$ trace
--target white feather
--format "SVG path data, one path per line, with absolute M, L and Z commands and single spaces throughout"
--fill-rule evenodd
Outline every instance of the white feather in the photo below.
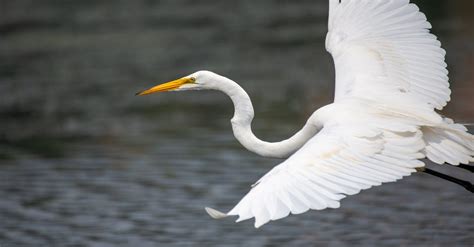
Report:
M 197 89 L 212 89 L 219 90 L 229 95 L 235 106 L 235 114 L 231 121 L 234 133 L 239 142 L 249 150 L 265 157 L 288 158 L 257 181 L 235 207 L 226 214 L 208 207 L 206 210 L 211 217 L 219 219 L 232 215 L 238 216 L 237 222 L 255 218 L 255 227 L 259 227 L 271 220 L 277 220 L 292 214 L 299 214 L 312 209 L 338 208 L 342 199 L 349 195 L 354 195 L 363 190 L 389 182 L 393 182 L 411 174 L 424 165 L 420 159 L 427 158 L 439 164 L 448 163 L 454 165 L 465 164 L 474 161 L 474 136 L 468 133 L 466 128 L 449 119 L 444 119 L 434 110 L 443 108 L 450 99 L 450 93 L 447 66 L 444 60 L 445 53 L 436 37 L 428 32 L 431 26 L 415 4 L 410 4 L 408 0 L 329 0 L 330 8 L 326 48 L 332 54 L 336 68 L 336 85 L 335 102 L 316 111 L 301 130 L 289 139 L 273 143 L 260 140 L 252 133 L 251 124 L 254 115 L 253 106 L 247 93 L 232 80 L 208 71 L 200 71 L 190 75 L 195 83 L 186 85 L 186 90 Z

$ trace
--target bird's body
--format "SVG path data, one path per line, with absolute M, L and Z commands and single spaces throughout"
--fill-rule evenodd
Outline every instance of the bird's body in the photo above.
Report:
M 442 109 L 450 99 L 450 92 L 444 52 L 435 36 L 429 33 L 430 24 L 416 6 L 407 0 L 330 0 L 329 31 L 326 40 L 326 48 L 333 56 L 336 68 L 336 90 L 334 103 L 323 107 L 312 114 L 302 129 L 289 139 L 274 143 L 262 141 L 253 134 L 251 125 L 254 115 L 253 107 L 249 96 L 238 84 L 227 78 L 208 71 L 200 71 L 172 82 L 146 90 L 141 95 L 157 92 L 205 89 L 219 90 L 230 96 L 236 110 L 231 121 L 234 134 L 241 144 L 249 150 L 262 156 L 286 159 L 261 178 L 244 198 L 227 214 L 208 208 L 208 213 L 217 219 L 231 215 L 239 216 L 238 221 L 255 217 L 255 227 L 287 216 L 291 213 L 298 214 L 313 209 L 337 208 L 342 198 L 383 183 L 396 181 L 417 171 L 416 169 L 424 166 L 422 159 L 426 158 L 438 164 L 448 163 L 452 165 L 468 164 L 474 161 L 474 138 L 465 127 L 439 115 L 434 109 Z

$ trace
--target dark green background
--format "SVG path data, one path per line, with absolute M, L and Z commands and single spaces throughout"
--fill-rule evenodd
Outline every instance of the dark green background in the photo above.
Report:
M 307 213 L 265 226 L 262 230 L 254 231 L 250 222 L 235 225 L 229 221 L 211 221 L 202 209 L 205 205 L 228 209 L 242 197 L 250 185 L 279 161 L 260 158 L 244 150 L 233 138 L 228 120 L 232 117 L 232 105 L 226 97 L 216 92 L 194 92 L 135 98 L 135 91 L 203 69 L 211 70 L 229 77 L 240 83 L 252 97 L 256 112 L 255 132 L 263 139 L 280 140 L 294 133 L 315 109 L 332 101 L 334 75 L 332 61 L 323 44 L 327 28 L 327 0 L 202 1 L 180 0 L 144 1 L 0 0 L 0 199 L 0 246 L 240 246 L 307 245 L 442 246 L 449 244 L 469 246 L 474 243 L 472 220 L 474 199 L 461 188 L 418 174 L 400 182 L 373 189 L 345 200 L 341 209 Z M 434 26 L 433 31 L 446 48 L 454 99 L 443 113 L 463 123 L 474 122 L 474 34 L 473 1 L 420 0 L 416 1 Z

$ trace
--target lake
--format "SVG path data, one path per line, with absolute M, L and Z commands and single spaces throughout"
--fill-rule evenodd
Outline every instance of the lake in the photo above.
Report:
M 248 1 L 192 1 L 188 0 L 92 1 L 19 0 L 0 2 L 0 199 L 0 247 L 27 246 L 250 246 L 472 246 L 474 242 L 474 196 L 460 187 L 425 174 L 416 174 L 401 181 L 374 188 L 343 200 L 341 209 L 308 212 L 265 225 L 260 229 L 254 229 L 252 220 L 235 224 L 232 219 L 212 220 L 203 209 L 209 206 L 225 211 L 235 205 L 258 179 L 281 161 L 259 157 L 245 150 L 233 137 L 229 120 L 233 114 L 232 103 L 218 92 L 191 92 L 134 97 L 136 91 L 204 69 L 213 71 L 238 81 L 247 91 L 255 104 L 256 116 L 253 126 L 256 135 L 265 140 L 276 141 L 289 137 L 302 126 L 313 111 L 332 101 L 334 73 L 331 57 L 324 49 L 324 40 L 327 29 L 327 1 L 284 1 L 274 0 Z M 446 50 L 453 92 L 453 100 L 443 113 L 462 123 L 474 123 L 474 72 L 473 1 L 418 0 L 418 4 L 431 21 Z M 433 168 L 473 182 L 473 175 L 456 168 L 429 165 Z

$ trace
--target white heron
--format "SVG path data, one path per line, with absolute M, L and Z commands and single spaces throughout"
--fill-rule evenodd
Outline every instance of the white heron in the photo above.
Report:
M 237 222 L 255 217 L 255 227 L 259 227 L 271 220 L 278 220 L 291 214 L 299 214 L 312 209 L 339 208 L 341 198 L 384 183 L 393 182 L 424 168 L 424 157 L 440 165 L 445 163 L 470 169 L 469 163 L 474 161 L 474 138 L 465 127 L 439 115 L 435 110 L 441 110 L 451 98 L 444 51 L 436 36 L 430 33 L 431 25 L 418 7 L 406 0 L 329 0 L 329 31 L 326 38 L 326 50 L 332 54 L 336 70 L 336 86 L 334 103 L 324 106 L 312 114 L 302 129 L 289 139 L 273 143 L 260 140 L 252 132 L 251 124 L 254 114 L 252 103 L 247 93 L 235 82 L 228 78 L 209 71 L 200 71 L 170 82 L 153 87 L 137 94 L 144 95 L 165 91 L 212 90 L 222 91 L 230 97 L 235 107 L 235 112 L 231 122 L 234 135 L 245 148 L 261 156 L 286 159 L 261 178 L 234 208 L 225 213 L 209 208 L 205 208 L 212 217 L 238 216 Z

